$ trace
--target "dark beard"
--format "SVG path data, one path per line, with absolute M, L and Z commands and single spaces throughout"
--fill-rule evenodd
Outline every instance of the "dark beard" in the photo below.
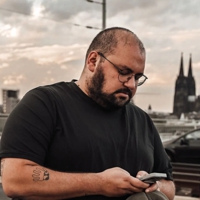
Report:
M 91 81 L 87 81 L 88 92 L 88 96 L 90 97 L 97 103 L 101 106 L 109 110 L 114 110 L 122 107 L 129 103 L 132 97 L 132 92 L 127 88 L 120 89 L 114 92 L 115 93 L 107 94 L 102 91 L 102 90 L 105 83 L 105 79 L 103 71 L 101 67 L 101 65 L 100 64 L 97 68 L 97 70 L 93 77 L 89 80 Z M 129 98 L 129 99 L 125 101 L 125 98 L 121 97 L 121 99 L 117 99 L 115 96 L 115 94 L 119 93 L 122 92 L 128 94 Z

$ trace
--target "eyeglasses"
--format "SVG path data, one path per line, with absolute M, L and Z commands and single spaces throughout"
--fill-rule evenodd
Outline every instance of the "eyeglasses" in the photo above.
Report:
M 119 74 L 118 76 L 118 80 L 122 83 L 126 83 L 127 82 L 134 76 L 135 80 L 137 84 L 137 86 L 139 86 L 143 84 L 146 80 L 147 79 L 149 79 L 143 74 L 130 74 L 130 71 L 124 70 L 121 69 L 105 57 L 103 53 L 99 52 L 97 52 L 99 55 L 105 59 L 114 66 L 117 70 Z

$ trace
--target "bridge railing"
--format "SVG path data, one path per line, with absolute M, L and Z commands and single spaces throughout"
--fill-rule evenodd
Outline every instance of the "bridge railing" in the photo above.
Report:
M 177 163 L 172 163 L 173 169 L 173 175 L 177 194 L 180 190 L 185 189 L 190 189 L 191 191 L 191 196 L 196 197 L 200 197 L 200 165 L 198 164 Z

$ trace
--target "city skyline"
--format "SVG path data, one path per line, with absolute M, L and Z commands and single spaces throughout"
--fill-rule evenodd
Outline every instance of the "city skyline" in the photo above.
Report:
M 102 24 L 102 8 L 101 4 L 92 3 L 82 0 L 65 0 L 59 1 L 53 0 L 49 1 L 45 0 L 28 1 L 24 0 L 0 0 L 0 84 L 0 90 L 5 89 L 20 90 L 19 96 L 21 99 L 27 91 L 35 87 L 61 81 L 68 81 L 79 78 L 84 64 L 85 54 L 88 46 L 95 35 L 100 31 Z M 128 1 L 125 3 L 119 0 L 107 0 L 106 23 L 106 27 L 119 26 L 125 27 L 130 29 L 137 34 L 144 44 L 147 54 L 145 74 L 148 78 L 145 84 L 139 87 L 134 100 L 137 105 L 146 111 L 150 104 L 153 110 L 157 111 L 172 112 L 173 108 L 174 90 L 175 82 L 179 73 L 181 53 L 183 53 L 184 71 L 186 75 L 188 69 L 190 54 L 192 54 L 192 64 L 193 74 L 196 84 L 196 95 L 200 95 L 200 23 L 198 19 L 200 16 L 199 9 L 200 3 L 198 0 L 186 1 L 182 0 L 172 1 L 143 0 L 139 1 Z M 100 29 L 87 29 L 86 26 L 91 26 Z M 2 104 L 2 99 L 0 99 L 0 104 Z

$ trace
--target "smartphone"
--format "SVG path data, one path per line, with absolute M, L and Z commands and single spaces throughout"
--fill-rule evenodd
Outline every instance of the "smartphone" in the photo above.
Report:
M 167 175 L 164 173 L 150 173 L 150 174 L 140 177 L 139 179 L 144 182 L 147 183 L 151 184 L 154 183 L 159 180 L 167 178 Z

